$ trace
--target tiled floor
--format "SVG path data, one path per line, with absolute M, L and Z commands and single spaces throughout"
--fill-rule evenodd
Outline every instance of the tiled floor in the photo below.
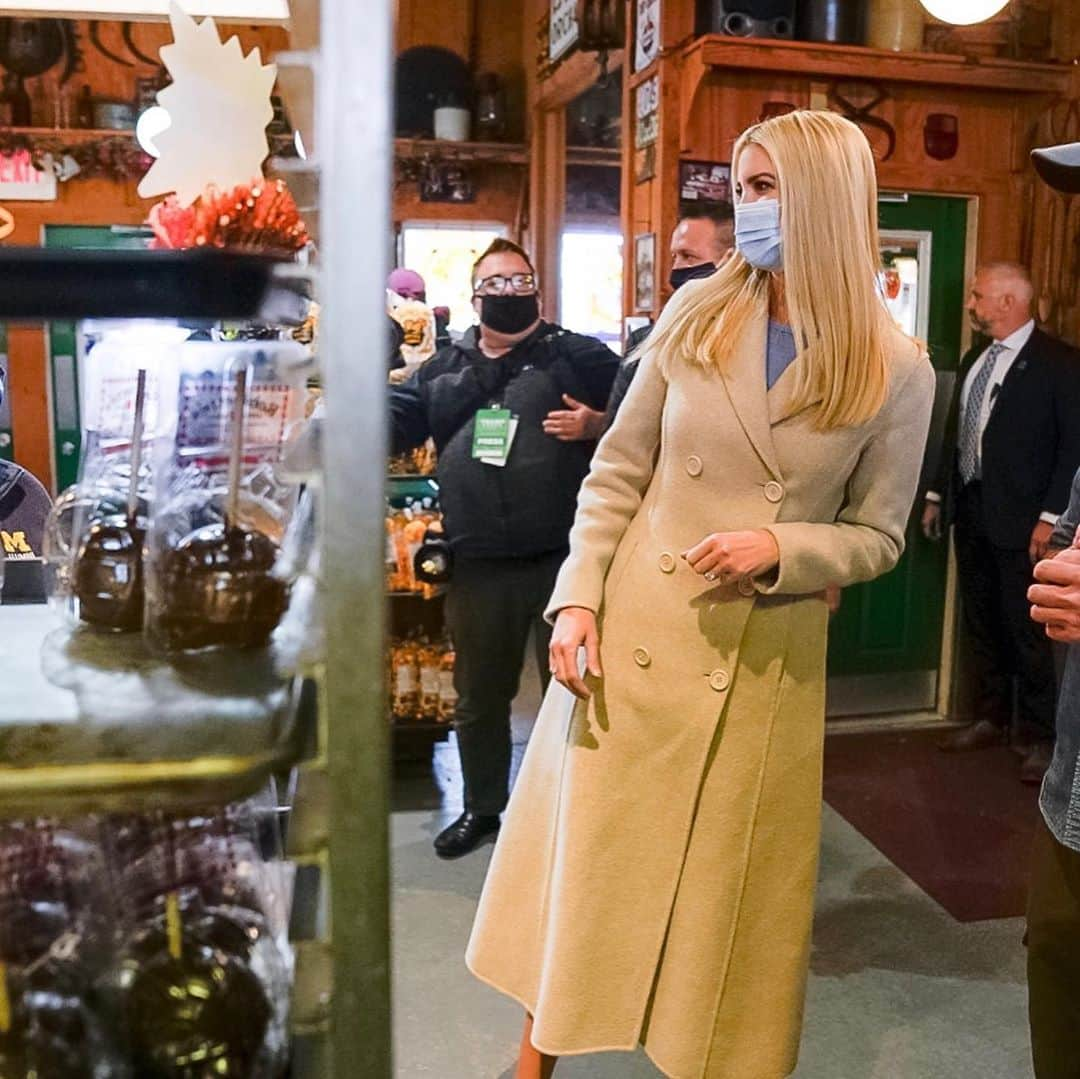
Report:
M 1030 1079 L 1021 921 L 1016 919 L 960 925 L 840 818 L 826 807 L 812 966 L 798 1079 Z M 455 862 L 440 862 L 430 846 L 440 826 L 460 812 L 460 782 L 453 743 L 437 746 L 433 768 L 420 764 L 398 777 L 393 821 L 396 1074 L 404 1079 L 511 1079 L 522 1017 L 519 1007 L 470 977 L 462 958 L 491 847 Z M 561 1079 L 654 1079 L 660 1074 L 641 1053 L 586 1056 L 561 1062 L 556 1074 Z M 519 759 L 536 695 L 534 681 L 526 684 L 514 727 Z

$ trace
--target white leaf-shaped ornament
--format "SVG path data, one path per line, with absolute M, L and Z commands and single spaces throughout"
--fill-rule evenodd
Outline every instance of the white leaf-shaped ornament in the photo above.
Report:
M 263 65 L 257 47 L 245 56 L 236 35 L 222 44 L 213 17 L 196 23 L 174 1 L 169 7 L 174 42 L 161 48 L 160 55 L 174 82 L 157 94 L 158 103 L 168 111 L 172 124 L 154 140 L 160 155 L 139 184 L 138 193 L 145 198 L 174 192 L 180 205 L 189 206 L 210 184 L 225 191 L 261 176 L 261 166 L 268 153 L 266 128 L 273 116 L 271 95 L 276 76 L 276 64 Z

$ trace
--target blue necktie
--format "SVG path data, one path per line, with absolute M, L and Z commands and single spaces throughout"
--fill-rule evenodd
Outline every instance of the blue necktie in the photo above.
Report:
M 994 343 L 987 351 L 969 388 L 959 440 L 959 470 L 964 485 L 981 478 L 981 439 L 980 420 L 984 398 L 999 355 L 1007 347 L 1001 343 Z

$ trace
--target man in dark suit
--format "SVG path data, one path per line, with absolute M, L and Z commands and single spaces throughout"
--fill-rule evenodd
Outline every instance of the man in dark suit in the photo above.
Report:
M 1021 780 L 1038 784 L 1049 763 L 1054 734 L 1055 674 L 1050 642 L 1030 620 L 1027 596 L 1033 564 L 1045 556 L 1054 524 L 1068 503 L 1072 477 L 1080 463 L 1080 352 L 1036 329 L 1032 316 L 1033 289 L 1026 268 L 1014 263 L 991 263 L 977 270 L 967 305 L 973 328 L 991 342 L 972 349 L 961 361 L 936 484 L 927 494 L 922 526 L 928 538 L 939 538 L 945 525 L 953 522 L 965 627 L 971 644 L 976 721 L 946 737 L 940 747 L 947 751 L 973 750 L 1009 741 L 1015 686 L 1018 723 L 1012 741 L 1022 755 Z

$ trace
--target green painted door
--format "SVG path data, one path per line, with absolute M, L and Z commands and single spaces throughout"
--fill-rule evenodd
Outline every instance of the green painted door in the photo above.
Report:
M 14 456 L 14 447 L 12 427 L 10 399 L 10 383 L 7 344 L 7 332 L 5 324 L 0 323 L 0 459 L 12 460 Z
M 861 714 L 932 709 L 936 701 L 946 599 L 947 545 L 925 541 L 919 527 L 921 506 L 917 501 L 907 532 L 907 550 L 895 571 L 876 581 L 844 590 L 840 613 L 831 621 L 828 665 L 830 714 Z M 938 370 L 938 398 L 934 427 L 940 426 L 942 406 L 950 391 L 960 356 L 965 294 L 965 253 L 968 207 L 967 199 L 909 195 L 900 201 L 882 201 L 879 212 L 886 266 L 893 265 L 885 284 L 903 291 L 894 302 L 910 304 L 913 328 L 927 341 L 933 365 Z
M 56 489 L 59 493 L 76 482 L 81 444 L 79 348 L 75 322 L 53 322 L 48 325 L 49 360 L 51 384 L 53 438 Z M 135 229 L 88 226 L 47 226 L 45 230 L 45 246 L 57 248 L 122 249 L 141 248 L 145 246 L 144 232 Z

